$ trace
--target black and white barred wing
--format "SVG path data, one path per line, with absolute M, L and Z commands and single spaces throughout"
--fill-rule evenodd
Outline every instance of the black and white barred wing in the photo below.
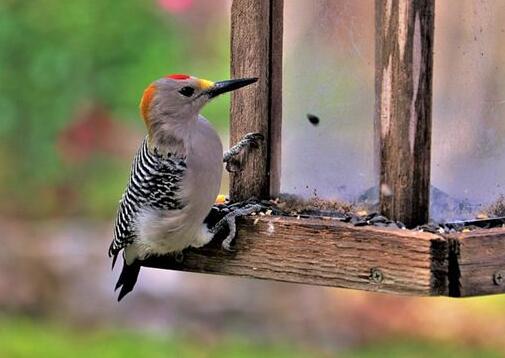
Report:
M 164 156 L 152 152 L 148 149 L 147 140 L 144 140 L 135 157 L 132 166 L 130 178 L 125 193 L 120 201 L 115 224 L 113 241 L 109 249 L 109 256 L 113 256 L 115 260 L 120 250 L 126 247 L 133 242 L 136 236 L 136 219 L 140 211 L 145 209 L 164 210 L 177 210 L 183 208 L 183 204 L 178 196 L 181 184 L 186 168 L 185 159 L 175 157 L 169 154 Z

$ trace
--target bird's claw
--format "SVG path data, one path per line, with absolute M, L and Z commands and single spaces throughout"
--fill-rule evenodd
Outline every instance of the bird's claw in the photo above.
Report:
M 235 238 L 236 234 L 236 218 L 239 217 L 248 215 L 254 212 L 259 212 L 262 208 L 262 206 L 258 204 L 248 204 L 241 208 L 237 208 L 227 214 L 221 219 L 218 221 L 212 230 L 215 236 L 225 225 L 228 227 L 229 231 L 228 235 L 226 237 L 222 242 L 221 246 L 225 251 L 232 252 L 236 250 L 232 248 L 232 243 Z
M 222 242 L 222 244 L 221 245 L 223 250 L 224 250 L 231 253 L 236 251 L 231 245 L 231 244 L 233 240 L 228 237 Z
M 233 158 L 226 162 L 226 167 L 225 165 L 226 170 L 230 173 L 233 173 L 240 172 L 242 169 L 240 161 L 237 160 Z
M 242 141 L 247 141 L 249 146 L 256 148 L 259 146 L 259 142 L 263 141 L 265 139 L 264 138 L 263 134 L 256 132 L 250 132 L 252 133 L 247 133 L 247 134 L 243 136 Z
M 226 164 L 226 170 L 231 173 L 238 172 L 242 170 L 241 160 L 237 158 L 245 149 L 258 148 L 260 141 L 264 140 L 264 136 L 260 133 L 252 132 L 243 136 L 238 143 L 229 149 L 224 155 L 223 160 Z

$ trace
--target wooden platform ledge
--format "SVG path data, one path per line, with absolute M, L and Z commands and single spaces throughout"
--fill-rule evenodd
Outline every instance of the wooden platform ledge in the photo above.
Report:
M 370 227 L 358 227 L 332 220 L 316 219 L 300 219 L 284 217 L 267 216 L 255 218 L 251 217 L 240 220 L 235 252 L 229 253 L 222 250 L 217 242 L 202 249 L 192 249 L 185 252 L 183 264 L 165 257 L 150 259 L 145 266 L 157 268 L 239 276 L 307 284 L 357 289 L 370 291 L 427 296 L 451 296 L 456 297 L 500 293 L 505 292 L 505 229 L 482 230 L 445 236 L 405 230 Z

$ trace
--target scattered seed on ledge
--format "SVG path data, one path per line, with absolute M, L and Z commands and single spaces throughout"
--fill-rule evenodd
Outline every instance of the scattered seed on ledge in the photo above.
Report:
M 361 216 L 366 216 L 368 214 L 367 211 L 363 210 L 359 210 L 361 211 L 357 211 L 356 214 L 356 215 Z
M 262 211 L 249 214 L 255 217 L 253 220 L 255 225 L 261 220 L 261 216 L 268 216 L 272 218 L 291 216 L 297 220 L 308 218 L 319 218 L 325 220 L 336 220 L 356 226 L 372 226 L 389 228 L 407 230 L 404 224 L 398 221 L 393 221 L 383 216 L 376 212 L 362 208 L 356 208 L 351 205 L 345 206 L 340 205 L 336 207 L 332 202 L 327 202 L 320 199 L 309 201 L 303 201 L 302 199 L 281 208 L 281 204 L 286 204 L 287 200 L 280 196 L 279 204 L 275 204 L 275 200 L 262 200 L 250 199 L 244 202 L 234 203 L 215 204 L 212 209 L 207 224 L 212 225 L 217 219 L 246 206 L 254 204 Z M 480 228 L 490 228 L 505 227 L 505 216 L 501 217 L 493 217 L 485 219 L 481 218 L 467 221 L 462 221 L 443 223 L 431 223 L 419 226 L 412 230 L 417 231 L 439 234 L 455 232 L 471 232 Z

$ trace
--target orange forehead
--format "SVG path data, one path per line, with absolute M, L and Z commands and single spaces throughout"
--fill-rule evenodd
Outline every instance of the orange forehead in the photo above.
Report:
M 156 88 L 154 84 L 152 84 L 146 88 L 143 94 L 140 104 L 140 108 L 141 114 L 145 122 L 149 121 L 148 120 L 148 114 L 150 105 L 154 97 L 156 90 Z

